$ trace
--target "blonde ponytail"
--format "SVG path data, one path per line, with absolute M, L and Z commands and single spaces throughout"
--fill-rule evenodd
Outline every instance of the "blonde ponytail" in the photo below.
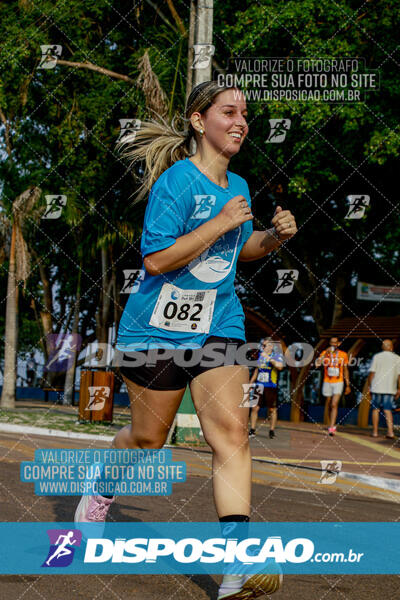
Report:
M 152 186 L 159 176 L 175 162 L 181 160 L 190 155 L 190 141 L 192 134 L 188 131 L 179 131 L 175 125 L 175 117 L 169 125 L 162 117 L 158 115 L 158 120 L 154 119 L 142 121 L 139 129 L 126 134 L 117 142 L 117 149 L 123 157 L 127 159 L 132 169 L 137 161 L 145 161 L 143 178 L 142 183 L 136 193 L 135 203 L 143 199 L 149 192 Z
M 218 85 L 216 81 L 206 81 L 196 86 L 192 91 L 187 101 L 185 116 L 181 120 L 189 126 L 181 130 L 176 127 L 176 115 L 170 124 L 161 116 L 157 113 L 157 118 L 141 122 L 139 129 L 125 134 L 117 143 L 116 147 L 121 156 L 128 160 L 130 168 L 134 167 L 137 161 L 144 161 L 144 173 L 141 185 L 135 193 L 136 197 L 134 203 L 138 202 L 148 195 L 152 186 L 162 173 L 170 167 L 177 161 L 185 158 L 191 155 L 190 148 L 191 139 L 195 136 L 195 131 L 190 122 L 190 117 L 193 112 L 204 113 L 212 104 L 215 97 L 220 93 L 231 87 Z

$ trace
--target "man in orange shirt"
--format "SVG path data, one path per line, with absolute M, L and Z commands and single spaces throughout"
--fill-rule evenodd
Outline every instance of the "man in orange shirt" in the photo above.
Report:
M 323 396 L 327 399 L 329 415 L 329 422 L 328 432 L 331 437 L 336 433 L 336 421 L 338 409 L 338 403 L 343 391 L 344 381 L 346 381 L 345 395 L 351 392 L 348 367 L 348 354 L 338 349 L 340 343 L 338 337 L 332 337 L 329 342 L 329 346 L 327 350 L 323 351 L 315 362 L 316 367 L 324 366 L 324 377 L 322 391 Z

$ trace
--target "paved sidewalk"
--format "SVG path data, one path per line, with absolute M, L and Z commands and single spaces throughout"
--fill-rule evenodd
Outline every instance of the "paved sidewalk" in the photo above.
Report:
M 276 431 L 276 438 L 269 439 L 269 425 L 261 423 L 258 427 L 256 437 L 251 439 L 252 455 L 261 458 L 306 466 L 320 467 L 320 460 L 342 460 L 342 470 L 362 474 L 390 478 L 398 478 L 400 483 L 400 441 L 387 440 L 384 436 L 377 438 L 371 438 L 369 430 L 362 430 L 352 426 L 340 428 L 334 437 L 328 436 L 324 426 L 319 424 L 279 422 Z
M 255 462 L 253 472 L 252 521 L 327 522 L 398 521 L 400 517 L 400 495 L 376 490 L 368 486 L 318 485 L 316 473 Z M 18 576 L 0 576 L 1 598 L 21 598 L 26 595 L 47 600 L 64 597 L 66 588 L 73 600 L 108 600 L 112 598 L 139 600 L 216 600 L 219 576 L 147 575 L 96 575 Z M 66 496 L 34 496 L 33 484 L 20 482 L 20 464 L 22 460 L 32 460 L 36 448 L 66 448 L 109 447 L 104 442 L 75 440 L 1 433 L 0 438 L 0 497 L 3 521 L 31 521 L 58 522 L 71 520 L 79 498 Z M 216 517 L 212 498 L 211 455 L 207 448 L 178 448 L 173 450 L 174 460 L 185 460 L 187 467 L 187 481 L 174 485 L 172 496 L 144 497 L 126 496 L 118 498 L 111 508 L 108 520 L 121 522 L 144 521 L 214 521 Z M 306 575 L 286 575 L 283 589 L 276 594 L 277 600 L 302 600 L 319 599 L 368 600 L 372 598 L 398 598 L 398 576 Z M 313 432 L 280 424 L 276 437 L 266 449 L 259 442 L 267 443 L 266 428 L 261 428 L 261 440 L 251 444 L 257 455 L 271 453 L 281 456 L 288 460 L 291 439 L 301 448 L 304 465 L 306 460 L 316 460 L 323 447 L 328 452 L 329 446 L 317 446 L 324 437 Z M 350 444 L 362 449 L 366 447 L 344 438 L 341 446 L 331 444 L 332 448 L 348 448 Z M 339 438 L 325 440 L 326 444 L 339 442 Z M 315 453 L 308 456 L 310 441 Z
M 366 436 L 342 433 L 332 439 L 317 430 L 301 426 L 294 428 L 289 424 L 278 427 L 276 439 L 270 440 L 266 426 L 259 427 L 257 438 L 250 441 L 253 459 L 253 483 L 281 489 L 307 491 L 313 494 L 320 494 L 324 489 L 342 496 L 353 495 L 379 499 L 400 504 L 400 469 L 399 450 L 384 443 L 380 445 L 369 441 Z M 25 442 L 35 438 L 49 441 L 55 447 L 77 447 L 83 445 L 89 448 L 109 447 L 114 436 L 49 430 L 23 426 L 0 423 L 0 436 L 11 436 L 20 440 L 10 446 L 21 450 Z M 194 447 L 186 446 L 173 447 L 174 455 L 185 462 L 194 476 L 211 477 L 211 451 L 208 445 Z M 336 480 L 328 482 L 323 476 L 320 460 L 333 461 L 342 460 L 342 469 Z
M 352 425 L 340 426 L 334 438 L 328 436 L 324 425 L 312 423 L 293 423 L 286 421 L 279 421 L 276 431 L 276 437 L 271 440 L 268 435 L 269 424 L 260 420 L 258 425 L 256 438 L 251 440 L 253 455 L 274 461 L 283 461 L 309 466 L 320 467 L 320 460 L 342 460 L 342 470 L 389 478 L 400 478 L 400 437 L 393 441 L 385 438 L 385 432 L 380 430 L 381 437 L 371 438 L 371 429 L 363 430 Z M 77 432 L 114 436 L 118 429 L 130 421 L 130 407 L 114 407 L 114 424 L 77 424 L 78 406 L 67 406 L 35 400 L 18 400 L 14 411 L 0 411 L 0 424 L 5 422 Z
M 320 484 L 321 460 L 342 461 L 341 474 L 331 486 L 332 491 L 400 501 L 400 444 L 398 439 L 394 441 L 386 439 L 382 429 L 380 438 L 371 438 L 371 430 L 362 430 L 354 426 L 341 426 L 334 437 L 329 437 L 323 424 L 279 422 L 276 431 L 276 437 L 270 440 L 268 422 L 259 421 L 257 436 L 249 441 L 254 461 L 253 478 L 255 483 L 289 489 L 312 489 L 316 492 L 326 486 Z M 109 445 L 116 432 L 130 420 L 129 407 L 115 407 L 114 412 L 114 421 L 113 425 L 89 424 L 80 425 L 76 421 L 78 407 L 58 405 L 37 401 L 18 401 L 16 411 L 0 411 L 0 431 L 11 433 L 26 439 L 31 435 L 48 435 L 52 433 L 69 439 L 72 445 L 79 440 L 91 447 L 100 444 Z M 211 454 L 208 445 L 202 447 L 183 450 L 190 457 L 191 467 L 197 475 L 204 475 L 211 470 Z
M 269 426 L 263 422 L 258 426 L 256 438 L 251 439 L 251 446 L 254 463 L 253 471 L 256 483 L 264 481 L 270 485 L 292 489 L 297 488 L 318 493 L 323 488 L 329 487 L 332 491 L 344 495 L 358 495 L 389 500 L 400 504 L 400 447 L 398 443 L 384 438 L 371 438 L 368 430 L 363 431 L 353 427 L 341 427 L 339 432 L 333 437 L 328 436 L 323 426 L 318 424 L 279 422 L 276 431 L 276 438 L 269 439 Z M 328 485 L 321 484 L 321 461 L 342 462 L 340 475 Z

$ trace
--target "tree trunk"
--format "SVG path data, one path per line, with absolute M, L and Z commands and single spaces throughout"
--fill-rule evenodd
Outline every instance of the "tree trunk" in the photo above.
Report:
M 196 15 L 196 7 L 195 0 L 191 0 L 190 3 L 189 33 L 188 46 L 187 76 L 186 79 L 186 102 L 191 92 L 193 85 L 193 69 L 192 69 L 194 54 L 193 46 L 195 37 Z
M 99 302 L 96 317 L 96 337 L 98 343 L 107 343 L 108 339 L 108 324 L 111 301 L 112 280 L 108 282 L 107 277 L 109 261 L 108 260 L 107 249 L 101 247 L 102 283 L 99 298 Z
M 115 335 L 113 343 L 114 352 L 115 350 L 116 342 L 118 331 L 119 324 L 122 314 L 122 309 L 120 303 L 120 287 L 118 286 L 117 279 L 116 267 L 111 253 L 112 269 L 112 282 L 113 304 L 113 316 L 115 331 Z M 120 374 L 119 367 L 116 367 L 115 375 L 116 374 L 114 386 L 114 392 L 118 393 L 120 389 L 123 382 L 122 378 Z
M 63 405 L 73 405 L 74 397 L 74 388 L 76 368 L 76 363 L 79 350 L 73 352 L 73 360 L 70 368 L 67 370 L 65 379 Z M 76 299 L 72 329 L 72 333 L 78 333 L 79 325 L 80 302 L 81 296 L 81 284 L 82 264 L 81 260 L 78 276 Z
M 47 336 L 53 332 L 53 317 L 52 319 L 53 312 L 52 291 L 50 282 L 47 274 L 46 267 L 41 263 L 39 263 L 39 268 L 40 276 L 43 288 L 43 302 L 45 309 L 40 311 L 40 315 L 42 323 L 42 326 L 46 342 L 46 351 L 47 353 L 46 360 L 48 359 L 49 351 L 50 350 Z
M 114 324 L 116 333 L 117 333 L 119 324 L 122 314 L 122 309 L 119 301 L 120 297 L 120 289 L 117 285 L 117 279 L 115 263 L 113 261 L 112 268 L 112 284 L 113 302 L 113 306 Z
M 46 363 L 48 359 L 48 355 L 47 348 L 44 338 L 43 329 L 43 323 L 36 306 L 35 298 L 33 296 L 31 299 L 31 309 L 33 310 L 35 317 L 36 322 L 40 333 L 40 338 L 39 342 L 41 346 L 45 359 L 45 363 Z
M 0 404 L 2 408 L 9 408 L 11 409 L 15 407 L 15 397 L 17 366 L 18 325 L 18 295 L 19 289 L 16 280 L 16 264 L 15 260 L 16 246 L 16 232 L 14 224 L 12 230 L 9 265 L 6 307 L 5 332 L 4 369 L 3 386 L 1 400 Z

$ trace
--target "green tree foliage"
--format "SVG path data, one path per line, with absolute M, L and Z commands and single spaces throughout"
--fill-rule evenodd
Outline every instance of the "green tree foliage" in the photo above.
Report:
M 218 5 L 215 34 L 216 54 L 221 65 L 225 65 L 228 58 L 237 56 L 330 58 L 337 57 L 365 58 L 367 68 L 380 70 L 380 91 L 367 93 L 365 103 L 332 104 L 287 101 L 250 104 L 250 129 L 246 150 L 234 159 L 238 172 L 250 173 L 256 215 L 262 225 L 267 226 L 277 204 L 290 208 L 298 219 L 299 233 L 277 257 L 271 257 L 263 264 L 246 265 L 244 281 L 252 276 L 253 290 L 247 290 L 252 300 L 273 320 L 277 313 L 287 320 L 286 327 L 296 337 L 296 331 L 316 335 L 302 324 L 300 316 L 312 313 L 319 330 L 331 322 L 335 300 L 344 303 L 343 311 L 349 315 L 364 314 L 372 310 L 379 314 L 394 314 L 396 304 L 375 305 L 355 300 L 355 283 L 357 275 L 362 280 L 393 285 L 399 280 L 398 244 L 400 235 L 397 193 L 397 164 L 400 140 L 398 125 L 399 86 L 397 73 L 400 59 L 395 33 L 400 23 L 400 2 L 367 2 L 362 5 L 353 1 L 335 2 L 308 0 L 278 1 L 264 0 L 247 6 L 234 2 L 229 11 Z M 289 296 L 271 296 L 275 282 L 271 265 L 292 267 L 300 270 L 297 292 Z M 369 194 L 372 204 L 363 220 L 345 220 L 347 194 Z M 268 118 L 290 118 L 293 123 L 283 144 L 265 144 L 269 131 Z
M 1 212 L 11 220 L 11 206 L 16 196 L 30 185 L 40 185 L 43 192 L 40 201 L 42 214 L 45 210 L 45 196 L 59 194 L 68 197 L 60 218 L 35 222 L 28 218 L 26 235 L 30 251 L 34 254 L 24 300 L 21 304 L 20 321 L 36 321 L 36 327 L 23 326 L 21 331 L 31 331 L 28 345 L 38 345 L 46 333 L 70 330 L 76 295 L 78 272 L 82 269 L 81 307 L 79 330 L 87 343 L 95 338 L 99 328 L 104 338 L 108 326 L 122 313 L 124 299 L 119 294 L 123 269 L 140 267 L 139 242 L 144 206 L 131 207 L 136 183 L 115 151 L 115 143 L 120 132 L 120 119 L 149 117 L 144 94 L 136 83 L 139 74 L 139 60 L 148 49 L 151 62 L 166 89 L 170 80 L 175 79 L 175 96 L 168 95 L 171 112 L 178 95 L 184 96 L 183 71 L 176 77 L 182 54 L 182 41 L 176 44 L 173 36 L 177 30 L 171 16 L 164 22 L 152 7 L 143 11 L 143 3 L 128 5 L 123 2 L 98 1 L 58 3 L 48 1 L 34 2 L 25 1 L 2 4 L 0 9 L 1 53 L 2 67 L 0 85 L 1 135 L 0 144 Z M 62 50 L 59 62 L 53 69 L 40 69 L 41 45 L 61 45 Z M 2 276 L 6 275 L 7 261 L 2 264 Z M 45 294 L 46 282 L 51 292 L 50 299 Z
M 20 0 L 1 4 L 0 148 L 1 212 L 9 219 L 14 198 L 32 184 L 44 190 L 39 204 L 44 212 L 46 195 L 65 194 L 68 202 L 59 220 L 28 221 L 27 240 L 33 259 L 19 318 L 36 322 L 35 327 L 19 326 L 31 341 L 24 340 L 21 350 L 38 343 L 46 331 L 46 312 L 52 332 L 70 328 L 76 295 L 78 272 L 82 269 L 82 281 L 79 330 L 87 342 L 94 338 L 106 294 L 112 294 L 103 329 L 120 316 L 124 304 L 119 295 L 123 268 L 140 268 L 139 242 L 144 206 L 131 206 L 136 183 L 114 150 L 119 131 L 119 119 L 151 117 L 146 97 L 137 83 L 140 57 L 148 50 L 151 66 L 168 98 L 168 116 L 183 112 L 186 88 L 189 5 L 184 1 L 126 3 L 121 0 L 97 0 L 61 2 Z M 232 161 L 231 169 L 248 178 L 253 198 L 256 228 L 268 227 L 276 205 L 291 209 L 297 217 L 300 232 L 283 250 L 258 263 L 247 263 L 240 266 L 239 279 L 244 287 L 244 298 L 273 320 L 283 324 L 289 337 L 315 339 L 318 331 L 331 322 L 336 300 L 347 314 L 365 314 L 374 306 L 355 302 L 355 278 L 392 284 L 399 278 L 398 251 L 399 236 L 396 169 L 399 146 L 397 114 L 399 88 L 396 73 L 400 57 L 396 46 L 400 7 L 399 2 L 335 2 L 307 0 L 263 0 L 245 5 L 235 0 L 227 4 L 215 2 L 214 25 L 215 63 L 224 68 L 228 59 L 235 56 L 272 57 L 364 57 L 368 68 L 380 70 L 381 90 L 368 94 L 365 103 L 332 105 L 307 102 L 270 102 L 250 105 L 250 132 L 243 151 Z M 273 295 L 276 268 L 286 266 L 301 271 L 295 293 L 288 296 Z M 347 194 L 370 194 L 371 206 L 363 221 L 345 221 Z M 265 144 L 269 131 L 268 118 L 287 117 L 293 122 L 284 144 Z M 41 44 L 62 45 L 61 59 L 54 69 L 40 69 Z M 394 311 L 396 304 L 374 307 L 378 313 Z M 7 259 L 0 267 L 0 281 L 6 281 Z M 52 292 L 52 305 L 45 299 L 46 280 Z M 313 315 L 315 324 L 304 319 Z

